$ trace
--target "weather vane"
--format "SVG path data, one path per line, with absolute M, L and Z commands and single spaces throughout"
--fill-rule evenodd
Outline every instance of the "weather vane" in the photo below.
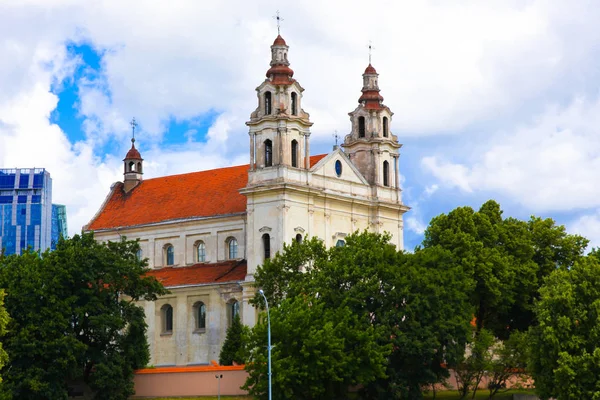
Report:
M 134 117 L 131 121 L 130 124 L 132 128 L 132 142 L 136 141 L 135 140 L 135 130 L 138 125 Z
M 272 17 L 277 20 L 277 23 L 278 35 L 280 35 L 280 22 L 284 20 L 284 19 L 280 17 L 280 14 L 278 9 L 276 13 L 276 15 Z
M 338 141 L 340 136 L 338 134 L 337 130 L 335 130 L 333 135 L 332 135 L 335 139 L 335 143 L 336 147 L 338 145 Z

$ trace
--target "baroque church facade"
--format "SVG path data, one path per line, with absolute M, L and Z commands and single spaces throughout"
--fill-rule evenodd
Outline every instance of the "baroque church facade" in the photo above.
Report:
M 218 359 L 227 329 L 235 315 L 239 314 L 243 323 L 252 327 L 257 321 L 257 312 L 248 301 L 255 295 L 254 274 L 259 265 L 283 249 L 283 244 L 318 236 L 327 247 L 345 245 L 345 236 L 358 230 L 391 233 L 391 241 L 401 250 L 403 246 L 403 214 L 410 209 L 402 203 L 398 172 L 399 142 L 391 130 L 393 113 L 383 102 L 378 85 L 378 74 L 370 63 L 364 72 L 362 91 L 358 106 L 350 113 L 351 129 L 340 148 L 336 145 L 330 154 L 310 155 L 310 116 L 302 108 L 303 88 L 295 78 L 288 59 L 288 45 L 279 34 L 271 47 L 271 62 L 264 81 L 256 88 L 258 104 L 247 123 L 249 134 L 249 165 L 244 165 L 143 180 L 143 160 L 134 143 L 124 159 L 124 181 L 113 184 L 105 201 L 84 230 L 93 231 L 98 241 L 117 241 L 124 235 L 129 239 L 139 239 L 141 249 L 139 257 L 147 258 L 151 273 L 172 292 L 153 302 L 142 302 L 148 326 L 147 332 L 152 364 L 156 366 L 202 365 Z

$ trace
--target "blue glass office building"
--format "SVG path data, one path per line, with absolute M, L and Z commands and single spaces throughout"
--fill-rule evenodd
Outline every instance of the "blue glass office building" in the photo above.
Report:
M 6 254 L 19 254 L 24 250 L 30 247 L 36 251 L 44 251 L 49 248 L 53 248 L 60 234 L 66 235 L 66 214 L 64 206 L 52 206 L 52 182 L 49 172 L 40 168 L 32 169 L 0 169 L 0 246 Z M 53 220 L 53 211 L 55 216 Z

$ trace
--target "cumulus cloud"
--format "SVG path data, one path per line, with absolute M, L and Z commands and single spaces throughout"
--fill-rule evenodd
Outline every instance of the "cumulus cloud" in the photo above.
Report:
M 502 193 L 532 210 L 547 211 L 566 211 L 576 208 L 583 209 L 600 206 L 600 187 L 596 183 L 600 166 L 600 98 L 590 102 L 582 98 L 578 98 L 565 108 L 551 107 L 530 125 L 519 127 L 512 133 L 498 132 L 481 145 L 481 153 L 474 155 L 463 155 L 473 163 L 465 163 L 449 161 L 440 156 L 425 157 L 422 162 L 423 166 L 436 177 L 441 185 L 458 188 L 469 193 L 474 190 Z
M 569 232 L 577 233 L 589 239 L 590 243 L 587 249 L 596 248 L 600 248 L 600 208 L 591 213 L 580 216 L 569 224 L 568 223 Z

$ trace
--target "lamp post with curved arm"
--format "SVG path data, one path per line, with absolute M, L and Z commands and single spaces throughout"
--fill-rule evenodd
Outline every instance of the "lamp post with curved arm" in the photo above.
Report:
M 261 294 L 265 301 L 267 313 L 268 321 L 268 400 L 272 400 L 272 396 L 271 373 L 271 337 L 270 318 L 268 302 L 263 290 L 260 288 L 259 293 Z

